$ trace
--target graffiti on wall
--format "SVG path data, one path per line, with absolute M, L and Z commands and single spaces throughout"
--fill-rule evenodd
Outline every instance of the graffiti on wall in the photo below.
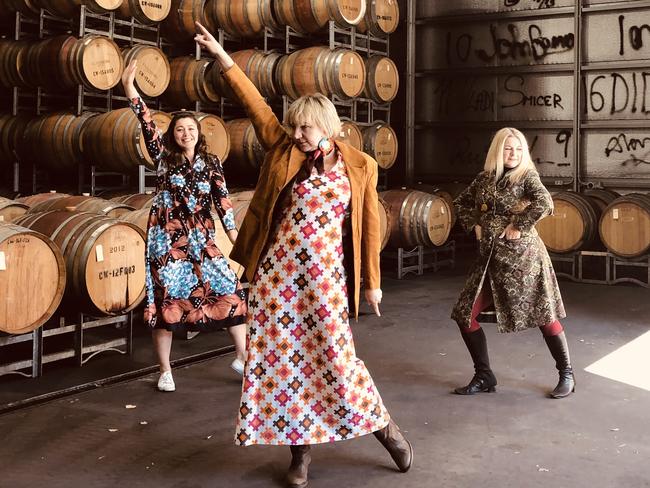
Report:
M 494 131 L 485 129 L 471 130 L 459 128 L 454 130 L 448 129 L 419 134 L 416 143 L 416 156 L 418 172 L 435 174 L 441 176 L 460 176 L 471 177 L 482 170 L 489 145 Z M 572 177 L 572 159 L 573 143 L 571 130 L 528 129 L 524 131 L 528 141 L 533 161 L 542 176 L 553 178 Z M 437 155 L 433 159 L 432 154 Z
M 605 177 L 616 178 L 650 178 L 650 132 L 635 130 L 594 130 L 583 133 L 583 169 L 586 176 L 601 178 Z
M 416 108 L 416 120 L 429 122 L 444 121 L 529 120 L 572 120 L 573 108 L 573 93 L 570 75 L 517 74 L 495 77 L 455 77 L 451 76 L 429 77 L 419 79 L 416 84 L 416 97 L 418 101 Z

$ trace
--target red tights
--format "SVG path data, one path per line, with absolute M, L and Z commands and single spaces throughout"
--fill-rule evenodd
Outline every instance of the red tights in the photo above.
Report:
M 481 327 L 477 320 L 478 315 L 493 303 L 491 290 L 488 283 L 485 283 L 474 303 L 471 313 L 471 320 L 469 328 L 461 327 L 461 333 L 469 333 L 477 331 Z M 560 334 L 563 330 L 561 323 L 557 320 L 539 327 L 543 335 L 548 337 Z

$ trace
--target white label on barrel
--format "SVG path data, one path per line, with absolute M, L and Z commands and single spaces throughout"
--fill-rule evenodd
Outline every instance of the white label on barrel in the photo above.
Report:
M 6 266 L 5 253 L 2 251 L 0 251 L 0 271 L 2 271 L 6 270 Z
M 97 262 L 103 262 L 104 258 L 103 253 L 103 248 L 101 244 L 96 246 L 96 258 Z
M 619 218 L 619 213 L 618 209 L 614 208 L 612 212 L 612 216 L 614 220 L 618 220 Z
M 444 215 L 445 214 L 445 210 L 444 207 L 441 207 L 440 212 L 441 215 Z
M 3 222 L 4 220 L 4 215 L 0 215 L 0 222 Z

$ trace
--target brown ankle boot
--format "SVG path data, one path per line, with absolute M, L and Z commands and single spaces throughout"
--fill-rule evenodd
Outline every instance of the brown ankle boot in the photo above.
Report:
M 310 446 L 308 445 L 297 445 L 295 446 L 290 446 L 292 457 L 291 465 L 288 470 L 286 478 L 289 488 L 305 488 L 308 484 L 308 468 L 311 461 Z
M 396 424 L 391 419 L 386 427 L 375 432 L 374 435 L 387 450 L 397 465 L 400 471 L 404 473 L 408 471 L 411 467 L 413 459 L 413 449 L 411 444 L 403 435 Z

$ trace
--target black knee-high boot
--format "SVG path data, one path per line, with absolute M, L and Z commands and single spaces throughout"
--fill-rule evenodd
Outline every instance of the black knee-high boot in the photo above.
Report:
M 473 332 L 461 334 L 473 361 L 475 373 L 469 384 L 463 387 L 455 388 L 454 393 L 464 395 L 472 395 L 481 392 L 494 392 L 497 381 L 490 367 L 486 338 L 483 329 L 481 328 Z
M 556 387 L 549 395 L 553 398 L 562 398 L 567 396 L 575 391 L 575 380 L 570 360 L 568 346 L 564 330 L 560 334 L 549 336 L 544 336 L 544 339 L 552 355 L 556 362 L 556 367 L 559 373 L 559 381 Z

